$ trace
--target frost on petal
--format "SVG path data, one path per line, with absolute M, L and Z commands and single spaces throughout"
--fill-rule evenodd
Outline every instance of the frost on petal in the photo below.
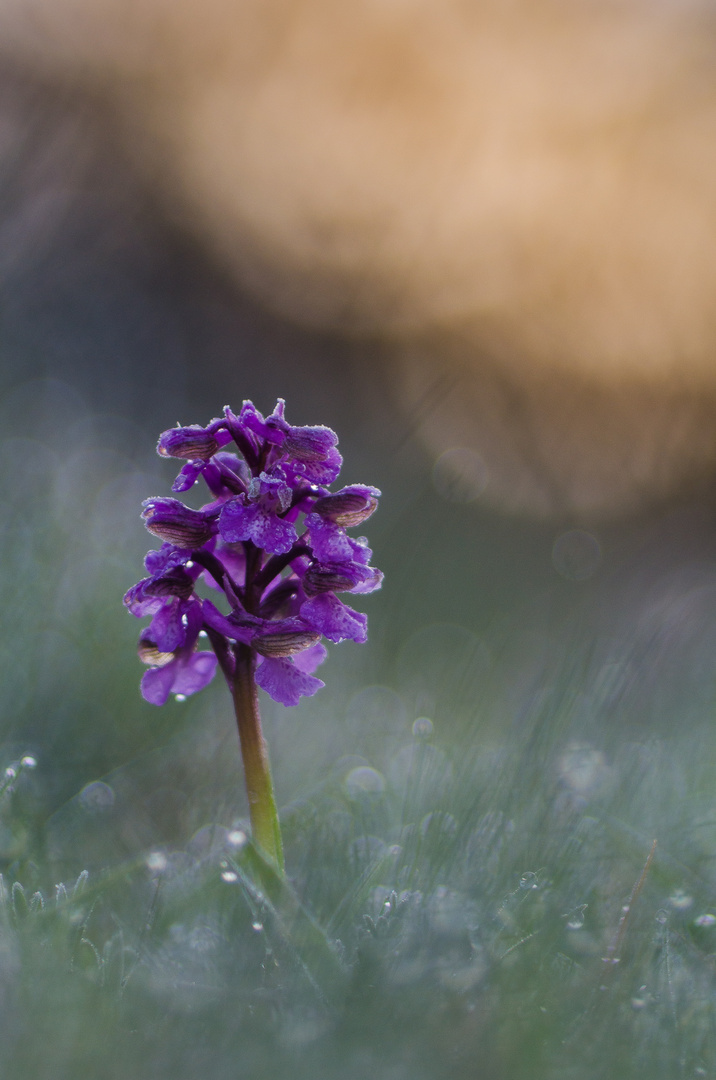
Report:
M 307 463 L 324 462 L 338 442 L 338 437 L 332 429 L 324 426 L 289 426 L 283 445 L 284 450 L 293 458 L 298 461 Z
M 156 667 L 146 671 L 141 680 L 140 687 L 142 695 L 147 702 L 160 706 L 166 703 L 172 688 L 175 676 L 177 660 L 173 660 L 172 662 L 162 667 Z
M 323 563 L 336 563 L 349 562 L 353 560 L 353 549 L 349 538 L 343 528 L 315 513 L 306 516 L 305 523 L 309 532 L 311 548 L 318 562 Z
M 300 613 L 302 618 L 331 641 L 336 642 L 346 639 L 350 639 L 358 643 L 364 643 L 367 639 L 367 616 L 352 609 L 343 603 L 334 594 L 321 594 L 307 601 L 301 606 Z
M 328 453 L 325 460 L 315 461 L 299 461 L 290 459 L 284 463 L 284 470 L 295 479 L 300 478 L 310 484 L 319 485 L 330 485 L 338 476 L 342 467 L 343 459 L 337 448 L 333 448 Z
M 260 507 L 254 507 L 257 512 L 252 524 L 250 539 L 259 547 L 269 554 L 284 554 L 288 552 L 296 541 L 297 537 L 295 526 L 291 523 L 269 513 L 263 512 Z
M 244 506 L 240 497 L 226 504 L 222 511 L 219 521 L 219 529 L 224 540 L 230 542 L 250 540 L 258 547 L 270 554 L 282 554 L 289 551 L 297 539 L 297 534 L 294 525 L 267 511 L 259 504 Z
M 291 659 L 277 658 L 264 658 L 256 670 L 256 683 L 276 701 L 286 706 L 296 706 L 302 696 L 311 696 L 325 685 L 322 681 L 299 669 Z
M 182 664 L 178 665 L 176 676 L 172 684 L 171 691 L 189 696 L 203 689 L 213 679 L 217 664 L 217 659 L 214 653 L 206 651 L 192 653 Z
M 225 504 L 222 508 L 218 523 L 220 534 L 225 541 L 232 543 L 248 539 L 246 532 L 246 516 L 249 509 L 245 504 L 246 500 L 245 495 L 240 495 Z

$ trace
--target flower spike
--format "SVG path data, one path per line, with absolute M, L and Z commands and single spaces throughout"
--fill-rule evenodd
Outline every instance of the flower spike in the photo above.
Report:
M 336 593 L 370 593 L 381 586 L 382 573 L 368 564 L 372 554 L 364 538 L 352 538 L 345 530 L 361 524 L 376 510 L 380 490 L 360 484 L 329 491 L 343 466 L 336 434 L 325 426 L 293 426 L 286 421 L 284 399 L 279 399 L 272 413 L 265 417 L 247 400 L 237 415 L 229 408 L 206 426 L 178 426 L 159 435 L 158 454 L 184 462 L 171 490 L 181 494 L 203 478 L 212 499 L 198 511 L 171 497 L 145 499 L 142 514 L 147 529 L 164 542 L 159 550 L 148 552 L 145 562 L 148 575 L 127 591 L 123 602 L 135 617 L 152 617 L 140 639 L 139 656 L 149 667 L 141 682 L 142 695 L 152 704 L 163 705 L 171 694 L 184 697 L 205 688 L 220 667 L 232 694 L 238 724 L 254 838 L 282 868 L 281 840 L 266 747 L 260 728 L 257 686 L 285 706 L 295 706 L 302 697 L 313 695 L 325 684 L 312 674 L 327 656 L 320 639 L 366 641 L 367 618 L 341 601 Z M 224 611 L 196 591 L 200 583 L 224 595 Z M 200 633 L 207 636 L 214 652 L 196 650 Z

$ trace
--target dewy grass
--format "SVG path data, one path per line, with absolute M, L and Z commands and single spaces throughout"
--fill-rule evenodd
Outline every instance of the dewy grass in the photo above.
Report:
M 378 489 L 356 484 L 331 493 L 328 486 L 337 479 L 342 463 L 334 431 L 324 426 L 291 426 L 286 420 L 283 399 L 266 419 L 246 400 L 237 416 L 227 405 L 222 417 L 205 426 L 176 427 L 159 436 L 158 454 L 186 461 L 171 490 L 184 493 L 202 477 L 213 499 L 197 511 L 174 498 L 156 497 L 145 500 L 143 515 L 147 529 L 163 541 L 161 549 L 149 552 L 144 563 L 149 575 L 127 591 L 123 602 L 136 617 L 153 616 L 139 640 L 139 657 L 150 666 L 141 683 L 142 695 L 151 703 L 162 706 L 172 693 L 181 698 L 205 688 L 219 666 L 232 694 L 238 726 L 254 842 L 283 870 L 283 849 L 267 749 L 261 728 L 257 686 L 284 706 L 293 706 L 325 685 L 312 674 L 327 655 L 320 639 L 366 641 L 368 619 L 339 600 L 338 592 L 367 593 L 381 587 L 382 573 L 369 565 L 371 552 L 365 539 L 349 537 L 345 529 L 359 525 L 377 509 Z M 200 580 L 224 595 L 229 611 L 224 611 L 194 591 Z M 214 652 L 196 650 L 201 634 L 207 636 Z M 233 443 L 239 455 L 225 448 Z

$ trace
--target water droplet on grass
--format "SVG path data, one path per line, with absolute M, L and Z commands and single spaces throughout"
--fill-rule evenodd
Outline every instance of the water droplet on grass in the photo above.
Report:
M 694 921 L 694 925 L 701 927 L 713 927 L 716 923 L 716 916 L 710 913 L 704 913 L 696 918 Z
M 385 789 L 385 780 L 381 773 L 369 766 L 360 766 L 351 770 L 346 777 L 345 782 L 348 792 L 352 797 L 364 794 L 381 794 Z
M 251 923 L 252 929 L 256 932 L 262 932 L 264 928 L 263 924 L 259 921 L 255 921 Z
M 693 905 L 694 901 L 693 897 L 689 895 L 682 889 L 677 889 L 668 899 L 670 905 L 677 910 L 686 910 Z
M 222 870 L 221 878 L 224 882 L 229 883 L 234 883 L 238 881 L 238 874 L 230 869 Z
M 86 785 L 79 794 L 79 799 L 80 803 L 84 809 L 90 812 L 100 812 L 107 811 L 113 807 L 115 800 L 115 794 L 113 789 L 107 784 L 101 781 L 96 781 Z
M 168 863 L 166 855 L 162 852 L 158 851 L 153 851 L 148 854 L 145 861 L 149 871 L 153 873 L 162 873 L 166 868 Z
M 583 928 L 585 919 L 585 912 L 587 905 L 581 905 L 569 913 L 566 925 L 569 930 L 579 930 Z
M 432 736 L 434 729 L 433 721 L 427 717 L 418 717 L 414 722 L 412 726 L 412 733 L 415 738 L 420 739 L 426 739 Z

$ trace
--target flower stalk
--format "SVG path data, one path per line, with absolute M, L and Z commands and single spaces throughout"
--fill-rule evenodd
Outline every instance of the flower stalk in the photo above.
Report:
M 235 651 L 235 671 L 233 683 L 233 698 L 240 743 L 253 839 L 283 872 L 284 862 L 280 826 L 272 779 L 267 745 L 262 732 L 257 689 L 255 678 L 256 656 L 248 645 L 237 644 Z

